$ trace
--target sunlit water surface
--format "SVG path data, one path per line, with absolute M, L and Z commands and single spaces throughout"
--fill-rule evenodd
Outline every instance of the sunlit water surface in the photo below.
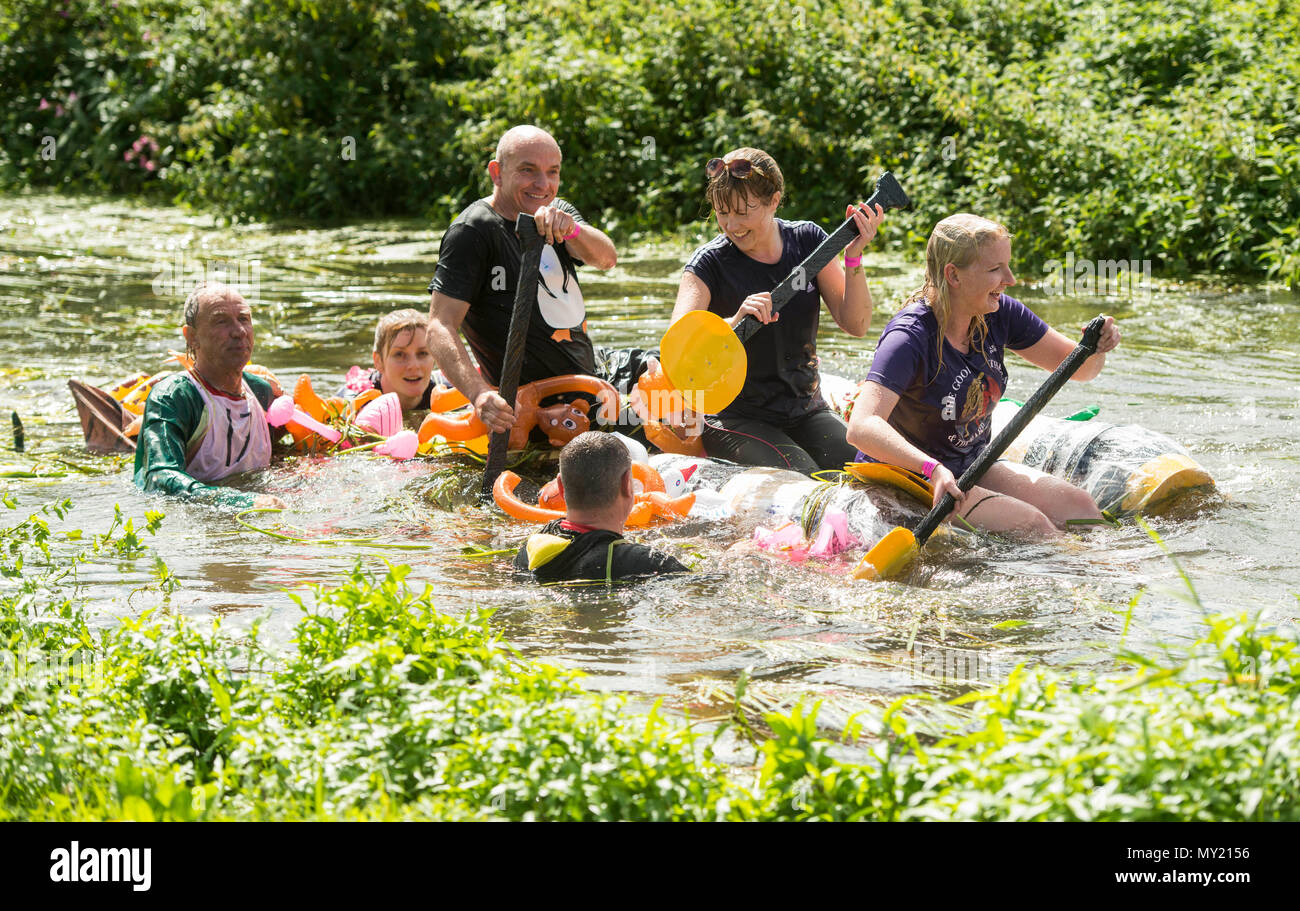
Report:
M 1061 545 L 1026 546 L 992 542 L 937 543 L 905 582 L 875 584 L 848 580 L 851 561 L 794 565 L 734 545 L 753 530 L 732 524 L 660 528 L 640 537 L 702 558 L 695 575 L 575 592 L 538 587 L 513 575 L 506 557 L 473 560 L 462 549 L 511 547 L 529 530 L 476 503 L 477 473 L 473 465 L 449 461 L 398 464 L 361 457 L 286 462 L 250 482 L 291 502 L 290 514 L 249 519 L 264 525 L 287 521 L 313 536 L 379 535 L 381 540 L 428 545 L 422 550 L 400 551 L 282 541 L 245 529 L 226 512 L 138 493 L 125 458 L 87 456 L 66 382 L 72 376 L 102 385 L 139 370 L 159 370 L 167 348 L 179 347 L 180 281 L 199 264 L 222 264 L 258 282 L 256 359 L 286 380 L 310 372 L 318 390 L 333 390 L 351 364 L 367 362 L 375 319 L 393 307 L 425 308 L 439 237 L 418 222 L 382 222 L 332 228 L 217 227 L 209 217 L 93 199 L 32 196 L 0 199 L 0 405 L 4 410 L 2 467 L 64 469 L 67 477 L 7 482 L 23 508 L 69 496 L 76 506 L 62 527 L 104 531 L 117 504 L 139 524 L 145 509 L 163 509 L 167 517 L 152 545 L 182 583 L 165 608 L 191 616 L 221 614 L 227 627 L 244 628 L 256 618 L 274 639 L 284 642 L 300 612 L 287 593 L 339 578 L 359 558 L 373 571 L 387 559 L 412 565 L 411 580 L 430 585 L 442 610 L 494 609 L 494 625 L 522 651 L 586 670 L 589 686 L 666 699 L 701 716 L 720 710 L 740 671 L 752 667 L 747 702 L 753 709 L 817 698 L 826 723 L 919 689 L 946 696 L 978 683 L 999 680 L 1018 662 L 1110 668 L 1117 645 L 1145 648 L 1198 636 L 1201 607 L 1189 601 L 1174 562 L 1137 525 L 1088 533 Z M 1300 392 L 1300 309 L 1290 293 L 1261 287 L 1195 283 L 1108 297 L 1049 296 L 1021 287 L 1020 294 L 1043 318 L 1070 334 L 1099 311 L 1121 319 L 1125 340 L 1097 381 L 1063 389 L 1047 411 L 1061 416 L 1095 403 L 1107 422 L 1140 424 L 1177 438 L 1218 481 L 1220 498 L 1150 522 L 1209 611 L 1265 611 L 1272 624 L 1287 625 L 1300 611 L 1296 524 L 1300 499 L 1300 451 L 1295 420 Z M 654 343 L 666 328 L 686 245 L 622 249 L 617 269 L 582 276 L 593 338 L 608 347 Z M 825 371 L 859 379 L 867 369 L 878 330 L 920 278 L 916 262 L 882 256 L 867 261 L 877 311 L 868 340 L 851 340 L 825 319 L 819 344 Z M 104 621 L 160 604 L 151 558 L 83 568 L 95 609 Z M 1045 376 L 1013 358 L 1010 396 L 1024 399 Z M 12 453 L 6 428 L 15 409 L 26 426 L 27 453 Z

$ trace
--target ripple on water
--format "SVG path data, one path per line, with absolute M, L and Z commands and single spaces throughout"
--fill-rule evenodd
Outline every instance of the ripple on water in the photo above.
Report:
M 249 518 L 314 542 L 286 542 L 238 526 L 228 513 L 142 495 L 130 484 L 130 460 L 86 458 L 65 382 L 71 375 L 102 383 L 138 370 L 158 370 L 167 349 L 177 347 L 180 299 L 162 279 L 177 261 L 257 265 L 258 360 L 285 376 L 309 371 L 319 390 L 334 388 L 352 363 L 367 363 L 375 319 L 396 306 L 425 307 L 439 238 L 418 222 L 389 222 L 334 228 L 215 227 L 210 217 L 91 200 L 30 196 L 9 201 L 0 221 L 0 396 L 26 423 L 29 452 L 20 460 L 108 471 L 18 485 L 22 507 L 68 495 L 76 506 L 61 528 L 107 529 L 116 503 L 137 519 L 149 508 L 166 511 L 162 534 L 149 541 L 183 584 L 164 602 L 147 560 L 99 562 L 81 575 L 102 622 L 155 607 L 195 617 L 217 615 L 237 631 L 260 619 L 271 640 L 286 644 L 300 610 L 289 597 L 361 565 L 378 572 L 386 559 L 411 564 L 411 584 L 429 585 L 440 608 L 454 613 L 493 608 L 495 627 L 522 651 L 586 670 L 588 686 L 668 699 L 698 716 L 726 715 L 736 679 L 748 669 L 747 707 L 757 711 L 817 698 L 829 724 L 915 691 L 948 696 L 1000 679 L 1018 662 L 1109 667 L 1117 644 L 1141 648 L 1196 635 L 1201 610 L 1268 610 L 1278 622 L 1296 614 L 1300 577 L 1292 527 L 1300 509 L 1300 449 L 1293 427 L 1300 386 L 1294 366 L 1300 343 L 1300 307 L 1272 289 L 1166 286 L 1130 299 L 1048 297 L 1029 289 L 1023 297 L 1050 322 L 1068 332 L 1102 310 L 1120 317 L 1126 337 L 1099 380 L 1063 389 L 1048 412 L 1063 415 L 1096 403 L 1104 420 L 1149 426 L 1179 440 L 1218 478 L 1222 498 L 1150 524 L 1177 563 L 1137 526 L 1090 532 L 1059 545 L 1026 546 L 976 539 L 936 541 L 906 581 L 874 584 L 849 580 L 847 562 L 796 565 L 734 545 L 751 527 L 673 529 L 646 533 L 646 538 L 700 562 L 699 573 L 610 590 L 540 588 L 515 576 L 506 557 L 473 560 L 461 549 L 514 547 L 529 530 L 476 504 L 477 467 L 446 463 L 398 465 L 362 457 L 292 461 L 255 480 L 292 503 L 289 514 Z M 584 276 L 593 339 L 609 347 L 653 343 L 666 327 L 689 244 L 620 251 L 620 265 L 607 276 Z M 818 340 L 824 371 L 863 377 L 880 328 L 919 280 L 919 263 L 877 255 L 870 280 L 876 303 L 875 326 L 866 339 L 851 339 L 823 318 Z M 1024 399 L 1043 374 L 1012 357 L 1010 395 Z M 401 551 L 329 543 L 367 535 L 425 546 Z M 945 708 L 918 703 L 911 711 L 939 721 Z M 1192 580 L 1201 606 L 1193 601 L 1178 567 Z

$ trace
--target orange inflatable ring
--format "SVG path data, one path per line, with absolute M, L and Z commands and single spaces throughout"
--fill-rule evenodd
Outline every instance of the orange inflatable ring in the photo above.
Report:
M 457 389 L 439 384 L 435 386 L 430 395 L 430 408 L 432 412 L 444 413 L 470 404 L 467 398 Z
M 633 462 L 631 468 L 634 485 L 634 496 L 638 499 L 653 492 L 666 493 L 666 487 L 660 475 L 651 467 L 639 462 Z M 547 509 L 565 510 L 567 506 L 564 497 L 562 484 L 558 476 L 542 487 L 539 493 L 538 501 L 540 506 Z
M 521 479 L 516 473 L 507 470 L 502 472 L 497 478 L 493 486 L 493 498 L 497 505 L 510 516 L 522 521 L 546 523 L 564 517 L 565 512 L 552 510 L 526 504 L 515 495 L 515 490 Z
M 653 468 L 635 461 L 632 465 L 633 480 L 641 485 L 634 495 L 634 505 L 626 523 L 629 527 L 643 527 L 658 519 L 673 521 L 686 517 L 695 503 L 695 496 L 693 492 L 676 498 L 668 497 L 662 478 Z M 566 505 L 564 501 L 562 486 L 558 477 L 545 485 L 540 492 L 538 506 L 525 504 L 514 495 L 514 489 L 520 480 L 517 475 L 506 471 L 498 479 L 493 492 L 497 504 L 510 515 L 524 521 L 547 522 L 565 515 Z M 501 479 L 510 474 L 513 480 L 505 483 Z
M 596 397 L 605 413 L 612 419 L 619 413 L 619 397 L 617 392 L 608 382 L 594 377 L 582 375 L 563 375 L 533 382 L 521 388 L 516 397 L 516 423 L 511 432 L 510 449 L 515 450 L 524 448 L 534 427 L 538 426 L 538 416 L 540 401 L 548 396 L 574 392 L 590 394 Z M 568 439 L 578 434 L 574 432 Z

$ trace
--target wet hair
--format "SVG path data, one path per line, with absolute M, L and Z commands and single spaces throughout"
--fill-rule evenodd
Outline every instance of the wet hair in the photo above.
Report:
M 394 342 L 403 333 L 410 330 L 413 334 L 416 329 L 428 330 L 428 313 L 407 308 L 390 312 L 381 317 L 376 327 L 373 351 L 383 359 Z
M 183 313 L 184 325 L 196 330 L 197 317 L 202 305 L 227 300 L 244 300 L 242 296 L 234 287 L 218 282 L 202 282 L 190 293 L 185 302 Z M 186 353 L 193 356 L 196 350 L 191 341 L 186 339 Z
M 184 305 L 184 324 L 192 328 L 196 327 L 197 317 L 200 307 L 204 304 L 230 299 L 244 300 L 236 289 L 226 284 L 215 282 L 202 282 L 194 289 L 187 298 Z
M 782 172 L 773 158 L 762 150 L 745 147 L 729 152 L 723 159 L 729 162 L 738 159 L 749 160 L 753 166 L 751 173 L 743 179 L 733 177 L 727 168 L 723 168 L 719 173 L 708 181 L 706 196 L 714 211 L 726 211 L 747 210 L 754 204 L 763 205 L 769 203 L 777 192 L 784 194 L 785 187 Z
M 631 470 L 631 459 L 626 446 L 611 433 L 588 431 L 577 436 L 567 444 L 561 452 L 559 462 L 560 477 L 563 485 L 566 505 L 581 510 L 599 510 L 609 505 L 618 496 L 621 479 Z
M 939 325 L 937 344 L 939 369 L 941 369 L 944 337 L 943 329 L 952 313 L 948 285 L 944 275 L 948 264 L 963 268 L 972 264 L 985 246 L 998 240 L 1012 236 L 1006 227 L 996 222 L 968 213 L 958 213 L 942 220 L 934 227 L 927 244 L 926 255 L 926 272 L 924 284 L 910 295 L 903 306 L 908 306 L 916 302 L 924 302 L 934 313 Z M 988 329 L 983 314 L 972 318 L 968 339 L 983 352 Z

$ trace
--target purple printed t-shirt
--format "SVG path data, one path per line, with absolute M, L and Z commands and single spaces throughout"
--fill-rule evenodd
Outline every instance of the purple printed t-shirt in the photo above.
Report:
M 1041 340 L 1048 328 L 1045 322 L 1017 300 L 1003 293 L 998 310 L 985 316 L 988 332 L 982 350 L 972 344 L 970 352 L 964 355 L 944 339 L 941 367 L 936 343 L 940 334 L 937 319 L 927 305 L 919 302 L 903 309 L 890 320 L 881 334 L 867 380 L 881 384 L 900 396 L 888 422 L 911 444 L 946 465 L 958 478 L 991 440 L 991 412 L 1006 388 L 1008 375 L 1003 359 L 1004 349 L 1023 350 Z

